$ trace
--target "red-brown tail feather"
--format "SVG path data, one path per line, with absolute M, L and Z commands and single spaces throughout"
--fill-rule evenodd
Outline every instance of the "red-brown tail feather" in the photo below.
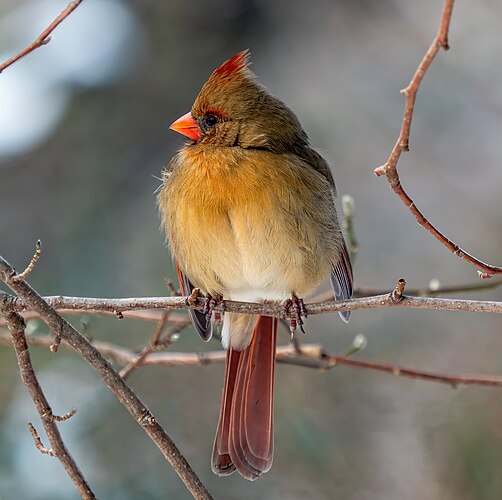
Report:
M 237 470 L 245 479 L 253 480 L 270 469 L 273 458 L 273 402 L 276 337 L 278 320 L 274 318 L 259 316 L 256 323 L 251 344 L 244 351 L 228 350 L 225 380 L 219 421 L 212 455 L 212 470 L 219 475 L 227 475 Z

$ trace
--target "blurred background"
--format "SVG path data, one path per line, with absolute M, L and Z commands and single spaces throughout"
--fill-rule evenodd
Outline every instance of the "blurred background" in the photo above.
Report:
M 404 101 L 398 90 L 405 87 L 437 30 L 443 2 L 374 1 L 224 0 L 203 1 L 87 0 L 53 33 L 53 41 L 0 74 L 0 253 L 20 270 L 30 261 L 37 238 L 42 240 L 44 254 L 28 281 L 41 293 L 101 297 L 131 297 L 169 294 L 163 279 L 176 277 L 159 226 L 154 194 L 160 171 L 184 140 L 167 127 L 189 109 L 203 82 L 219 64 L 244 48 L 251 48 L 254 71 L 262 83 L 295 110 L 315 145 L 332 164 L 340 193 L 351 193 L 356 203 L 355 227 L 361 248 L 355 264 L 355 284 L 389 289 L 403 276 L 410 287 L 427 286 L 431 278 L 448 285 L 479 282 L 474 268 L 453 256 L 420 227 L 383 180 L 373 176 L 373 169 L 385 162 L 399 132 Z M 128 382 L 155 414 L 216 498 L 317 499 L 502 499 L 502 390 L 477 387 L 457 388 L 344 367 L 325 372 L 284 365 L 276 367 L 276 452 L 272 471 L 253 484 L 238 477 L 216 478 L 209 465 L 223 378 L 223 364 L 203 367 L 139 368 Z M 501 132 L 502 128 L 502 5 L 496 1 L 456 3 L 450 32 L 451 50 L 438 56 L 420 89 L 412 128 L 411 151 L 400 160 L 401 181 L 428 217 L 464 248 L 487 262 L 502 264 Z M 189 494 L 149 439 L 80 358 L 63 349 L 56 355 L 40 347 L 31 348 L 34 364 L 55 414 L 77 407 L 77 416 L 59 426 L 67 444 L 100 499 L 185 499 Z M 466 374 L 502 374 L 501 318 L 486 314 L 386 309 L 354 312 L 347 326 L 335 315 L 309 318 L 304 341 L 322 343 L 328 351 L 342 352 L 359 332 L 368 337 L 368 347 L 356 357 L 382 360 L 419 369 Z M 42 429 L 30 398 L 20 382 L 13 349 L 0 345 L 0 499 L 73 499 L 78 497 L 58 461 L 38 454 L 25 425 L 29 420 Z M 66 0 L 2 0 L 0 7 L 0 60 L 5 60 L 30 43 L 67 4 Z M 71 321 L 92 337 L 132 347 L 148 343 L 153 325 L 130 320 L 72 316 Z M 189 328 L 170 349 L 184 351 L 219 349 L 217 340 L 206 346 Z M 459 295 L 463 297 L 502 300 L 502 289 Z M 31 321 L 30 330 L 47 334 L 45 325 Z

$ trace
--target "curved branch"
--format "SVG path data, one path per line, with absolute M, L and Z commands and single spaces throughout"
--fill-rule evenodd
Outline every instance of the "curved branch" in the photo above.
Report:
M 402 186 L 397 169 L 397 165 L 402 153 L 409 151 L 409 140 L 416 97 L 422 80 L 440 48 L 449 50 L 448 35 L 454 0 L 445 0 L 439 31 L 420 63 L 409 85 L 400 92 L 406 96 L 405 109 L 400 133 L 397 141 L 386 163 L 382 166 L 375 169 L 374 173 L 378 176 L 386 175 L 388 182 L 393 190 L 414 215 L 418 223 L 422 226 L 453 253 L 462 259 L 474 265 L 484 272 L 479 272 L 480 277 L 488 278 L 495 274 L 502 274 L 502 267 L 490 265 L 478 259 L 461 248 L 432 225 L 415 204 Z

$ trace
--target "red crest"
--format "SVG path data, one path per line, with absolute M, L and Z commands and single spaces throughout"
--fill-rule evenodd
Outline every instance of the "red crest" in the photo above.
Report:
M 247 68 L 249 64 L 249 50 L 247 49 L 238 53 L 230 59 L 226 61 L 217 68 L 213 73 L 213 75 L 224 76 L 230 76 L 237 73 L 241 72 Z

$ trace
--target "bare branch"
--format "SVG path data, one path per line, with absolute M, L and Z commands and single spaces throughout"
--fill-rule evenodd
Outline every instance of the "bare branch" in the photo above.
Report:
M 13 64 L 22 58 L 40 47 L 49 43 L 51 39 L 50 35 L 58 25 L 62 22 L 81 4 L 82 0 L 76 0 L 69 3 L 69 4 L 59 15 L 40 35 L 35 41 L 16 55 L 0 65 L 0 73 Z
M 445 383 L 455 387 L 459 385 L 478 385 L 502 387 L 502 377 L 498 376 L 468 375 L 469 376 L 459 375 L 449 375 L 419 370 L 412 369 L 384 363 L 368 361 L 361 361 L 350 358 L 346 358 L 326 353 L 322 353 L 322 359 L 327 360 L 330 366 L 342 365 L 368 369 L 384 372 L 392 375 L 423 380 Z
M 398 302 L 393 302 L 389 293 L 379 295 L 341 301 L 328 300 L 320 302 L 305 304 L 309 315 L 339 312 L 343 311 L 395 307 L 422 309 L 502 313 L 502 302 L 431 297 L 422 297 L 403 295 L 402 300 Z M 203 308 L 203 300 L 199 299 L 192 305 L 188 304 L 189 297 L 154 297 L 132 298 L 93 298 L 54 296 L 48 296 L 43 299 L 52 308 L 56 310 L 70 310 L 84 312 L 89 314 L 119 311 L 123 312 L 156 309 L 182 310 Z M 247 314 L 259 314 L 281 318 L 283 307 L 279 302 L 269 302 L 261 304 L 230 301 L 225 301 L 225 311 Z M 31 309 L 29 304 L 20 299 L 15 299 L 13 305 L 14 309 L 19 312 L 27 311 Z
M 480 278 L 488 278 L 495 274 L 502 274 L 502 267 L 494 266 L 483 262 L 465 251 L 447 237 L 428 221 L 402 186 L 397 169 L 398 162 L 402 153 L 409 151 L 409 140 L 416 97 L 422 80 L 440 48 L 448 50 L 448 35 L 454 0 L 445 0 L 439 31 L 423 58 L 408 86 L 400 92 L 406 96 L 405 109 L 400 133 L 397 141 L 386 163 L 374 171 L 377 176 L 381 176 L 385 174 L 390 185 L 393 190 L 413 214 L 419 223 L 454 254 L 472 264 L 483 272 L 478 271 Z
M 474 291 L 485 291 L 498 288 L 502 284 L 502 280 L 494 280 L 479 281 L 475 283 L 443 286 L 436 280 L 431 280 L 429 286 L 421 288 L 407 288 L 408 296 L 431 297 L 453 293 L 462 293 Z M 121 312 L 124 318 L 158 323 L 162 316 L 163 312 L 154 310 L 132 310 Z M 386 290 L 382 288 L 372 288 L 363 286 L 355 288 L 353 296 L 355 298 L 367 297 L 386 294 Z M 333 293 L 331 290 L 327 292 L 318 294 L 307 301 L 307 304 L 326 301 L 333 300 Z M 22 301 L 15 301 L 19 311 L 23 310 L 23 317 L 27 320 L 40 317 L 37 312 L 22 309 Z M 169 323 L 185 324 L 187 320 L 186 316 L 182 314 L 171 313 L 169 317 Z M 87 312 L 76 309 L 66 309 L 59 307 L 55 307 L 58 312 L 65 315 L 78 314 L 84 314 Z M 90 311 L 90 314 L 107 316 L 116 314 L 112 311 Z M 50 304 L 53 297 L 44 297 Z M 4 320 L 0 317 L 0 326 L 4 325 Z M 63 301 L 67 299 L 62 297 Z
M 34 372 L 25 336 L 25 324 L 23 318 L 17 313 L 9 310 L 8 300 L 0 300 L 0 309 L 6 318 L 12 341 L 16 354 L 22 380 L 29 392 L 40 416 L 51 446 L 50 451 L 42 445 L 40 438 L 32 424 L 28 424 L 35 441 L 36 446 L 41 452 L 58 458 L 81 496 L 86 499 L 94 499 L 95 497 L 90 487 L 64 443 L 60 434 L 49 404 Z
M 357 368 L 374 370 L 384 372 L 396 376 L 420 379 L 430 381 L 444 383 L 454 386 L 461 385 L 478 385 L 502 387 L 502 376 L 468 375 L 448 375 L 408 368 L 381 362 L 367 361 L 360 361 L 352 359 L 353 351 L 340 356 L 327 353 L 320 344 L 306 344 L 298 347 L 289 344 L 277 347 L 276 362 L 318 369 L 329 369 L 339 365 L 351 366 Z M 202 366 L 214 363 L 224 363 L 226 355 L 225 351 L 190 352 L 148 353 L 141 362 L 141 366 L 163 366 L 170 367 L 195 365 Z M 137 354 L 131 350 L 117 345 L 106 342 L 95 341 L 93 345 L 104 355 L 122 365 L 126 365 L 136 360 Z M 42 336 L 28 336 L 29 345 L 49 346 L 53 340 L 48 335 Z M 0 332 L 0 345 L 10 345 L 8 336 Z M 70 348 L 65 344 L 61 344 L 65 347 Z
M 156 445 L 184 483 L 187 488 L 195 498 L 206 499 L 212 498 L 187 461 L 167 434 L 144 404 L 102 356 L 96 348 L 92 345 L 72 326 L 44 301 L 42 297 L 23 280 L 17 281 L 12 279 L 16 274 L 15 270 L 0 256 L 0 279 L 13 291 L 20 296 L 29 307 L 36 311 L 53 332 L 70 344 L 75 351 L 96 371 L 121 403 L 141 426 Z M 3 303 L 7 310 L 15 303 L 17 299 L 10 299 L 6 294 L 0 294 L 3 298 Z

